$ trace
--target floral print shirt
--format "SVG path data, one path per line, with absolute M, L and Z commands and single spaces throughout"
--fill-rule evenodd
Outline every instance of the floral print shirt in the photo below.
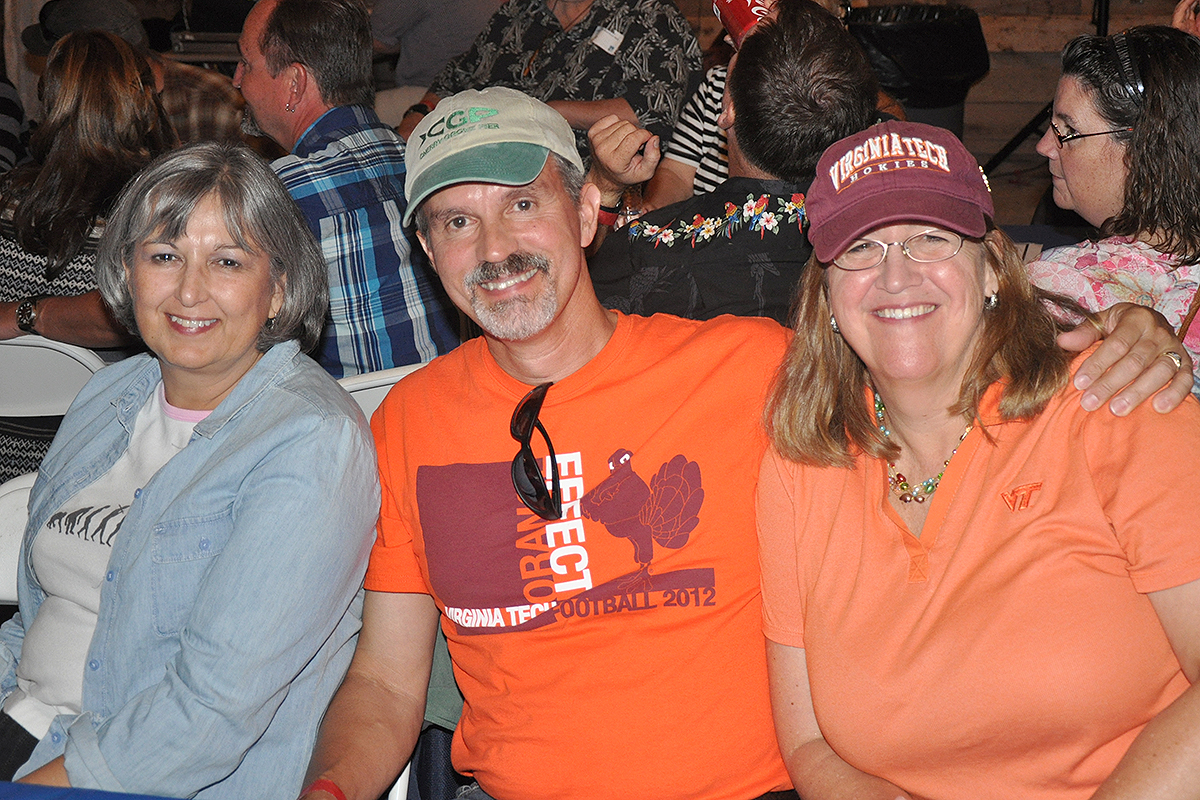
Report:
M 1087 241 L 1046 251 L 1039 260 L 1029 264 L 1031 280 L 1039 287 L 1075 299 L 1088 309 L 1101 310 L 1119 302 L 1129 302 L 1153 308 L 1163 314 L 1170 325 L 1177 328 L 1186 316 L 1200 283 L 1200 265 L 1180 265 L 1174 256 L 1159 252 L 1149 245 L 1126 237 L 1114 236 L 1095 242 Z M 1196 365 L 1193 387 L 1194 394 L 1200 386 L 1200 314 L 1183 337 L 1184 344 Z
M 633 314 L 669 313 L 693 319 L 709 319 L 722 314 L 771 317 L 786 325 L 795 285 L 812 252 L 803 229 L 805 218 L 804 198 L 809 184 L 794 185 L 778 181 L 742 177 L 726 179 L 716 190 L 649 212 L 623 228 L 611 232 L 589 261 L 589 271 L 598 297 L 606 307 Z

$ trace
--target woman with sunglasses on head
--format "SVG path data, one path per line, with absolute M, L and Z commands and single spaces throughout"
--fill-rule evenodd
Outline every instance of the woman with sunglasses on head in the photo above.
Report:
M 1081 36 L 1069 43 L 1062 53 L 1063 73 L 1056 92 L 1052 122 L 1036 149 L 1049 159 L 1054 201 L 1062 208 L 1074 211 L 1099 230 L 1102 238 L 1048 251 L 1029 268 L 1035 284 L 1075 300 L 1093 311 L 1123 300 L 1154 307 L 1175 327 L 1194 360 L 1200 352 L 1200 323 L 1194 322 L 1200 267 L 1200 143 L 1195 134 L 1200 128 L 1200 39 L 1164 26 L 1143 26 L 1109 37 Z
M 1194 499 L 1200 467 L 1200 404 L 1191 398 L 1172 416 L 1137 408 L 1127 417 L 1084 412 L 1070 378 L 1081 359 L 1057 346 L 1060 327 L 1045 305 L 1054 298 L 1031 285 L 1017 250 L 992 222 L 993 204 L 974 157 L 945 129 L 890 121 L 839 142 L 826 151 L 806 199 L 814 260 L 800 281 L 795 335 L 765 411 L 772 447 L 761 466 L 757 508 L 771 697 L 780 749 L 801 798 L 1072 800 L 1123 797 L 1200 798 L 1200 626 L 1200 538 L 1194 534 Z

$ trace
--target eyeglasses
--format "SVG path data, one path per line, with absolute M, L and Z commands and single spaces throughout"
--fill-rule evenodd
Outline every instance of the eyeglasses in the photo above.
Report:
M 1096 136 L 1109 135 L 1134 131 L 1132 127 L 1088 133 L 1074 133 L 1062 135 L 1052 120 L 1049 124 L 1060 150 L 1068 141 Z
M 857 240 L 833 262 L 837 267 L 847 271 L 859 271 L 869 269 L 876 266 L 884 261 L 889 247 L 895 245 L 899 246 L 910 260 L 920 263 L 931 263 L 938 262 L 951 258 L 960 251 L 963 243 L 963 237 L 955 233 L 938 229 L 931 229 L 913 235 L 901 242 L 885 242 L 864 238 Z
M 553 384 L 549 382 L 538 385 L 525 395 L 514 410 L 510 425 L 511 437 L 522 445 L 512 462 L 512 480 L 514 488 L 523 504 L 540 517 L 547 520 L 556 520 L 562 518 L 561 484 L 553 445 L 538 416 L 548 390 Z M 552 488 L 548 490 L 539 460 L 534 454 L 530 446 L 530 440 L 535 429 L 541 433 L 548 449 L 552 475 Z

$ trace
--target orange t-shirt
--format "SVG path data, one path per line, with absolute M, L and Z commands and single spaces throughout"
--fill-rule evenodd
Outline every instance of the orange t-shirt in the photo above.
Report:
M 991 387 L 979 414 L 996 443 L 989 443 L 977 426 L 958 447 L 933 498 L 922 535 L 914 538 L 887 500 L 886 463 L 863 456 L 852 470 L 811 468 L 784 461 L 772 450 L 763 462 L 758 499 L 765 633 L 770 640 L 805 649 L 816 714 L 828 744 L 851 765 L 932 800 L 997 799 L 1050 800 L 1087 799 L 1112 770 L 1144 725 L 1189 686 L 1146 594 L 1200 579 L 1200 542 L 1195 523 L 1200 457 L 1200 406 L 1193 400 L 1166 417 L 1140 406 L 1126 419 L 1080 409 L 1078 390 L 1064 389 L 1033 421 L 1002 423 L 997 416 L 999 386 Z
M 790 785 L 777 748 L 769 709 L 755 536 L 753 488 L 766 443 L 759 421 L 766 390 L 787 342 L 787 331 L 771 321 L 725 317 L 704 324 L 661 315 L 650 318 L 620 316 L 613 338 L 588 365 L 549 388 L 540 416 L 557 454 L 564 498 L 563 520 L 547 523 L 524 508 L 511 485 L 511 462 L 519 447 L 508 432 L 513 409 L 529 388 L 499 370 L 482 340 L 473 340 L 397 384 L 374 418 L 383 489 L 382 515 L 366 582 L 368 590 L 430 593 L 437 602 L 465 705 L 453 746 L 453 763 L 498 798 L 752 798 Z M 546 445 L 535 432 L 531 446 L 545 463 Z

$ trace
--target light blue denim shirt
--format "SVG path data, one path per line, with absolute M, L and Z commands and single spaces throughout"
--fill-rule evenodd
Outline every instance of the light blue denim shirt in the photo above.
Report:
M 114 544 L 83 678 L 82 715 L 58 717 L 19 776 L 64 754 L 70 783 L 79 787 L 183 797 L 291 800 L 298 794 L 320 720 L 350 661 L 361 622 L 361 587 L 379 506 L 377 468 L 371 435 L 359 408 L 325 372 L 288 341 L 265 354 L 210 416 L 196 425 L 191 441 L 137 492 Z M 19 566 L 19 615 L 0 629 L 0 698 L 13 691 L 25 620 L 32 620 L 45 597 L 29 564 L 33 536 L 66 500 L 105 473 L 125 450 L 138 413 L 161 378 L 158 362 L 142 355 L 103 369 L 86 385 L 67 414 L 31 492 L 29 520 Z

